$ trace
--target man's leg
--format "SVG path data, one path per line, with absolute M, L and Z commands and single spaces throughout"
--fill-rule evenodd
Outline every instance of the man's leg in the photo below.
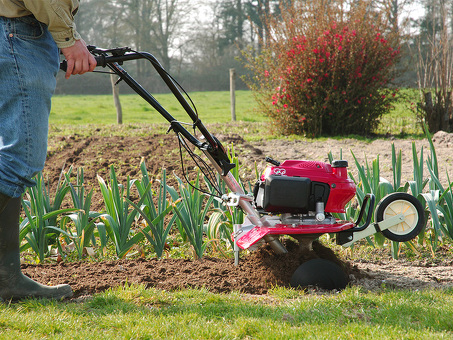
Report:
M 56 45 L 45 26 L 31 17 L 12 19 L 0 17 L 0 144 L 0 192 L 10 197 L 18 197 L 22 195 L 26 188 L 34 185 L 33 176 L 43 169 L 47 151 L 48 120 L 51 107 L 51 98 L 55 89 L 56 81 L 55 77 L 59 67 L 59 53 Z
M 35 184 L 32 177 L 44 167 L 47 149 L 48 118 L 50 111 L 50 104 L 56 81 L 55 76 L 58 71 L 59 59 L 58 50 L 46 27 L 31 17 L 12 19 L 0 17 L 0 158 L 0 298 L 6 300 L 16 300 L 29 297 L 61 299 L 72 296 L 72 289 L 68 284 L 51 287 L 43 286 L 22 274 L 20 264 L 19 223 L 21 204 L 21 196 L 25 189 Z

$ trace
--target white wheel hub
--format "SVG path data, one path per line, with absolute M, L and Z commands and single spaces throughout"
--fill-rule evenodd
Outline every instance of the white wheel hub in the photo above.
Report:
M 402 214 L 405 220 L 387 229 L 396 235 L 405 235 L 409 233 L 417 226 L 418 220 L 418 215 L 416 207 L 410 202 L 406 200 L 395 200 L 386 207 L 384 211 L 383 218 L 384 220 L 397 215 Z

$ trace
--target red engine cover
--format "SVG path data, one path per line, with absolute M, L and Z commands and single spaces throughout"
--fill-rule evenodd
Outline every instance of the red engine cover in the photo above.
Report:
M 278 166 L 271 166 L 266 168 L 261 177 L 262 182 L 270 175 L 276 175 L 294 177 L 304 177 L 308 178 L 312 181 L 326 183 L 330 186 L 330 192 L 326 207 L 325 208 L 325 212 L 336 213 L 344 213 L 345 206 L 355 195 L 356 191 L 356 187 L 353 181 L 347 177 L 347 167 L 333 167 L 327 163 L 315 161 L 295 160 L 286 160 Z

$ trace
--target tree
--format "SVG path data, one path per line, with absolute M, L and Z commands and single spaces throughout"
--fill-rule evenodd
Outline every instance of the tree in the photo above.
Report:
M 269 27 L 266 23 L 270 17 L 277 18 L 281 18 L 281 10 L 287 8 L 292 4 L 292 0 L 251 0 L 246 2 L 246 12 L 249 19 L 252 25 L 252 27 L 256 32 L 261 45 L 266 45 L 266 43 L 270 41 L 270 34 Z
M 125 35 L 133 41 L 137 50 L 152 51 L 160 61 L 165 69 L 170 70 L 171 66 L 171 59 L 172 49 L 177 50 L 177 46 L 174 46 L 176 39 L 181 33 L 188 2 L 182 7 L 179 0 L 111 0 L 120 8 L 127 30 L 129 27 L 129 33 Z
M 186 13 L 190 12 L 190 7 L 189 2 L 184 3 L 184 5 L 178 0 L 157 0 L 155 6 L 155 16 L 151 27 L 150 42 L 154 44 L 155 50 L 158 51 L 158 55 L 165 69 L 170 70 L 172 50 L 173 49 L 177 50 L 179 46 L 177 45 L 182 43 L 177 37 L 181 35 L 186 17 Z
M 101 47 L 108 47 L 112 45 L 117 45 L 122 40 L 119 33 L 120 17 L 120 12 L 116 6 L 112 6 L 111 0 L 86 0 L 80 8 L 75 18 L 77 29 L 87 43 L 91 45 L 95 45 Z
M 453 100 L 452 96 L 453 74 L 453 51 L 451 25 L 453 25 L 451 18 L 452 14 L 451 2 L 444 0 L 432 0 L 424 2 L 426 14 L 421 23 L 421 29 L 418 41 L 419 60 L 418 69 L 418 81 L 420 93 L 419 119 L 426 122 L 431 132 L 435 132 L 440 130 L 449 131 L 453 131 Z
M 190 89 L 203 90 L 225 90 L 229 88 L 229 68 L 235 68 L 238 74 L 244 74 L 245 69 L 237 58 L 240 54 L 239 46 L 241 42 L 241 38 L 237 35 L 237 31 L 233 27 L 234 20 L 231 17 L 228 21 L 231 25 L 227 25 L 231 30 L 229 35 L 225 26 L 225 20 L 221 19 L 225 12 L 225 2 L 214 2 L 210 8 L 213 20 L 202 21 L 198 23 L 199 27 L 192 33 L 183 48 L 184 59 L 181 63 L 181 70 L 180 79 L 191 79 L 186 82 L 190 84 Z M 236 85 L 238 89 L 246 89 L 246 87 L 242 82 Z M 246 41 L 245 33 L 242 41 Z
M 242 0 L 223 0 L 220 4 L 220 9 L 219 14 L 215 17 L 221 28 L 218 43 L 220 51 L 232 45 L 236 44 L 240 47 L 243 43 L 244 37 L 244 24 L 246 20 L 246 15 L 243 9 L 243 5 Z
M 185 22 L 191 5 L 188 1 L 172 0 L 86 0 L 81 8 L 80 13 L 76 17 L 80 32 L 92 42 L 102 42 L 102 45 L 113 46 L 123 45 L 142 51 L 152 51 L 161 62 L 166 70 L 170 70 L 171 66 L 172 53 L 177 50 L 182 41 L 181 37 L 185 28 Z
M 376 0 L 370 3 L 371 8 L 377 12 L 382 14 L 388 22 L 389 29 L 394 33 L 399 34 L 402 27 L 406 27 L 409 23 L 409 18 L 406 14 L 406 9 L 409 5 L 413 3 L 413 0 Z
M 253 44 L 257 39 L 261 41 L 267 41 L 269 38 L 269 33 L 265 24 L 266 18 L 270 16 L 280 16 L 280 10 L 292 2 L 288 0 L 221 0 L 219 13 L 216 19 L 218 21 L 220 30 L 219 43 L 220 48 L 234 44 L 242 48 L 246 45 L 246 41 Z M 250 28 L 250 34 L 246 34 L 247 28 Z

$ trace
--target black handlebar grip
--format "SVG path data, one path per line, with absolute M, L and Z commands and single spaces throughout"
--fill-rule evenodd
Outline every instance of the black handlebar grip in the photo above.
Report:
M 97 66 L 106 67 L 105 56 L 95 56 L 95 59 L 97 63 Z M 65 71 L 66 73 L 67 69 L 67 62 L 68 61 L 64 60 L 60 63 L 60 70 Z
M 60 70 L 65 71 L 66 73 L 67 69 L 67 62 L 68 61 L 64 60 L 60 63 Z

